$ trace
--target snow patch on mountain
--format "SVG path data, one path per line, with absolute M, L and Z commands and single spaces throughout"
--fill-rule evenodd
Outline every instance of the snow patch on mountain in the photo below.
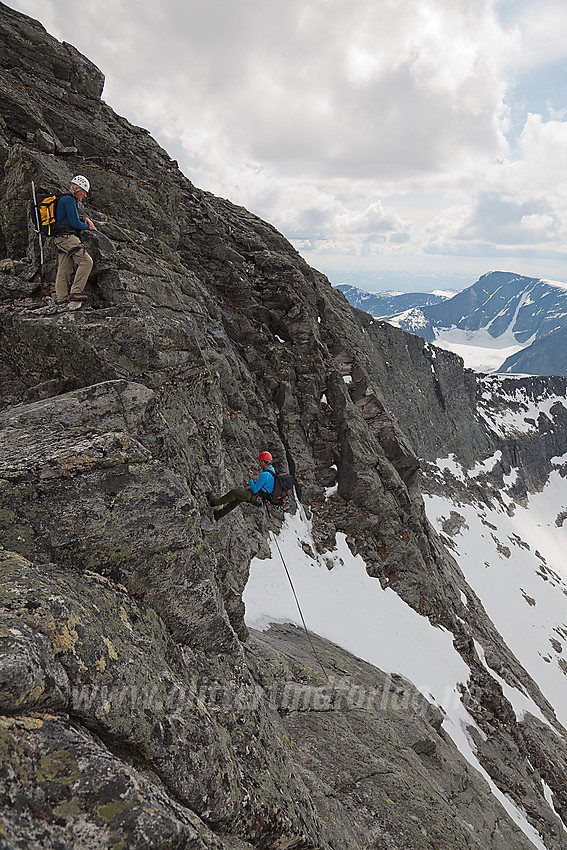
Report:
M 567 479 L 563 477 L 567 469 L 567 456 L 552 459 L 556 467 L 542 491 L 529 496 L 526 506 L 518 505 L 506 488 L 489 504 L 478 502 L 466 503 L 452 496 L 428 495 L 424 496 L 429 520 L 446 540 L 470 587 L 474 590 L 502 637 L 554 707 L 559 721 L 567 727 L 567 703 L 565 699 L 567 679 L 567 567 L 564 562 L 567 539 Z M 446 474 L 447 464 L 445 460 L 437 462 L 440 476 Z M 471 473 L 461 467 L 457 479 L 466 479 Z M 451 466 L 459 466 L 453 456 Z M 539 716 L 534 708 L 529 708 L 532 714 Z M 518 711 L 519 704 L 512 701 Z
M 243 598 L 246 608 L 246 625 L 264 631 L 273 623 L 292 623 L 301 628 L 302 622 L 295 596 L 299 599 L 308 628 L 388 673 L 395 673 L 411 681 L 426 698 L 444 711 L 443 728 L 469 763 L 484 776 L 494 795 L 535 847 L 546 850 L 542 840 L 527 820 L 524 812 L 500 791 L 478 760 L 474 742 L 468 730 L 472 728 L 483 734 L 462 703 L 459 684 L 465 684 L 469 677 L 469 668 L 454 648 L 451 634 L 442 628 L 437 628 L 411 608 L 391 588 L 382 588 L 378 580 L 369 576 L 363 559 L 350 551 L 344 534 L 337 534 L 337 548 L 323 554 L 317 553 L 309 520 L 301 507 L 294 516 L 287 515 L 277 539 L 272 534 L 269 559 L 253 559 Z M 518 716 L 527 710 L 542 719 L 541 712 L 528 696 L 506 685 Z M 506 603 L 505 596 L 499 595 L 500 604 Z
M 426 318 L 421 308 L 415 307 L 401 312 L 394 316 L 388 317 L 388 323 L 401 328 L 409 332 L 416 333 L 420 330 L 428 326 L 429 322 Z
M 466 367 L 478 372 L 492 373 L 499 369 L 505 360 L 528 346 L 533 340 L 532 336 L 524 345 L 517 342 L 511 330 L 497 337 L 493 337 L 487 328 L 474 331 L 461 329 L 454 327 L 447 329 L 434 328 L 434 344 L 442 349 L 451 351 L 462 358 Z M 423 323 L 427 321 L 422 313 Z M 407 330 L 406 325 L 402 326 Z
M 551 424 L 556 413 L 563 413 L 563 409 L 567 409 L 567 397 L 551 393 L 544 397 L 539 396 L 536 402 L 529 396 L 525 386 L 520 385 L 511 389 L 505 389 L 500 378 L 487 376 L 479 380 L 479 385 L 483 388 L 478 401 L 478 410 L 479 414 L 493 432 L 502 437 L 520 433 L 524 434 L 535 433 L 538 429 L 537 424 L 540 416 L 548 417 Z
M 567 290 L 567 282 L 555 281 L 556 280 L 541 279 L 541 282 L 547 284 L 551 286 L 557 287 L 564 290 Z
M 496 466 L 502 459 L 502 452 L 498 449 L 493 455 L 482 461 L 478 461 L 473 468 L 467 471 L 469 478 L 475 478 L 482 474 L 487 474 L 493 471 Z

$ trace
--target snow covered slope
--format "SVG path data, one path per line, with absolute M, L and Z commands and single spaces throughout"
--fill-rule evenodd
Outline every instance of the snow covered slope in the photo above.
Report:
M 444 538 L 461 568 L 469 585 L 482 601 L 488 614 L 509 647 L 538 684 L 542 692 L 554 706 L 560 722 L 567 727 L 567 603 L 567 567 L 565 561 L 567 542 L 567 478 L 567 456 L 555 459 L 555 468 L 542 492 L 530 494 L 524 505 L 517 504 L 510 493 L 517 475 L 515 468 L 508 477 L 508 487 L 501 490 L 498 499 L 485 502 L 477 498 L 467 502 L 453 495 L 425 495 L 428 518 Z M 438 462 L 437 474 L 446 482 L 450 476 L 478 478 L 479 470 L 464 470 L 453 457 Z M 486 468 L 499 461 L 496 456 L 482 461 Z
M 514 448 L 548 433 L 549 439 L 567 417 L 567 397 L 559 391 L 560 378 L 544 393 L 534 396 L 536 379 L 514 380 L 491 376 L 478 378 L 476 415 L 495 445 L 503 445 L 466 467 L 453 452 L 422 464 L 424 498 L 427 517 L 454 558 L 464 580 L 459 589 L 458 621 L 472 626 L 478 619 L 479 607 L 487 614 L 502 640 L 539 689 L 560 724 L 567 728 L 567 565 L 567 453 L 551 458 L 549 474 L 543 485 L 526 491 L 531 476 L 523 464 L 530 462 L 529 450 Z M 492 792 L 534 847 L 546 847 L 527 816 L 530 806 L 504 788 L 490 767 L 493 750 L 470 706 L 477 686 L 473 666 L 458 648 L 454 634 L 421 615 L 395 592 L 396 584 L 377 580 L 360 554 L 353 554 L 344 534 L 336 534 L 336 548 L 318 552 L 309 516 L 302 509 L 286 519 L 277 540 L 272 534 L 270 558 L 253 560 L 244 596 L 247 626 L 265 631 L 272 623 L 302 624 L 297 599 L 309 629 L 390 674 L 409 680 L 444 715 L 443 729 L 467 761 L 486 778 Z M 527 682 L 510 679 L 488 635 L 476 632 L 469 657 L 479 659 L 485 674 L 509 703 L 517 725 L 535 721 L 556 737 L 560 728 Z M 562 812 L 562 804 L 543 778 L 537 780 L 553 817 Z M 548 846 L 567 847 L 567 832 L 561 825 L 556 843 Z M 340 498 L 335 490 L 327 492 L 327 503 Z
M 487 781 L 493 794 L 534 847 L 545 850 L 545 845 L 521 808 L 498 788 L 479 760 L 471 732 L 482 733 L 467 709 L 465 698 L 470 671 L 455 648 L 452 633 L 435 627 L 411 608 L 390 588 L 382 588 L 379 581 L 369 576 L 363 558 L 352 554 L 343 535 L 337 535 L 337 548 L 317 555 L 310 523 L 302 509 L 287 518 L 277 540 L 273 537 L 269 559 L 256 559 L 251 563 L 250 577 L 243 597 L 247 610 L 246 620 L 248 627 L 265 630 L 273 623 L 292 623 L 302 627 L 302 614 L 311 631 L 328 639 L 386 672 L 399 675 L 412 682 L 428 701 L 440 708 L 444 716 L 443 729 L 464 757 Z M 540 710 L 528 694 L 509 686 L 501 680 L 519 720 L 528 712 L 547 724 Z M 483 649 L 479 646 L 480 654 L 485 664 Z M 301 603 L 301 615 L 295 596 Z M 545 609 L 553 608 L 551 601 Z M 522 620 L 517 631 L 522 631 Z

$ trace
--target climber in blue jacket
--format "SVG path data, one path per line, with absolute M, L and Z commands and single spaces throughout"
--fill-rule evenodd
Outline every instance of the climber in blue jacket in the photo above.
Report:
M 68 193 L 62 195 L 57 202 L 55 214 L 57 225 L 57 234 L 54 238 L 58 256 L 58 266 L 55 287 L 56 301 L 59 306 L 67 304 L 75 309 L 80 308 L 87 297 L 83 292 L 94 262 L 81 243 L 80 233 L 85 230 L 97 230 L 92 221 L 86 217 L 82 220 L 78 213 L 77 204 L 85 199 L 90 189 L 90 184 L 87 178 L 82 175 L 78 175 L 72 179 Z M 71 285 L 71 276 L 74 269 L 75 275 Z
M 220 510 L 215 510 L 213 515 L 216 522 L 243 502 L 253 503 L 257 505 L 261 504 L 262 493 L 268 495 L 273 492 L 276 472 L 272 464 L 273 460 L 272 455 L 266 451 L 262 451 L 259 456 L 258 460 L 262 471 L 256 481 L 251 478 L 249 482 L 249 491 L 242 488 L 233 488 L 221 497 L 215 498 L 209 494 L 208 498 L 211 505 L 215 507 L 223 505 Z

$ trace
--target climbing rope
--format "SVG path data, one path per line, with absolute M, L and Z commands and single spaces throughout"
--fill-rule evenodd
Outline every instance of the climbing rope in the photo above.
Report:
M 306 635 L 310 645 L 313 655 L 320 667 L 327 682 L 332 685 L 322 662 L 317 653 L 306 624 L 305 620 L 299 601 L 292 579 L 276 536 L 273 532 L 270 532 L 279 553 L 283 566 L 291 587 L 304 629 Z
M 274 541 L 291 588 L 306 636 L 310 646 L 313 655 L 322 672 L 324 677 L 329 684 L 333 687 L 332 683 L 316 650 L 307 626 L 299 600 L 288 568 L 277 538 L 274 532 L 270 531 L 269 533 Z M 195 341 L 211 383 L 215 383 L 213 374 L 204 351 L 198 339 L 193 316 L 189 315 Z M 148 256 L 156 263 L 162 267 L 169 278 L 170 270 L 162 263 L 153 256 L 144 248 L 133 240 L 129 234 L 122 228 L 118 224 L 112 224 L 124 235 L 128 242 L 135 245 L 139 250 Z M 229 416 L 229 423 L 235 439 L 236 444 L 243 450 L 232 422 Z M 269 519 L 269 515 L 267 503 L 266 504 L 266 513 Z M 249 465 L 248 469 L 251 474 Z

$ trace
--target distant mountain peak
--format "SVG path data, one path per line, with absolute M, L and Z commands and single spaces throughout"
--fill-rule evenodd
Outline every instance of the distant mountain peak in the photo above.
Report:
M 452 297 L 430 304 L 415 305 L 387 318 L 389 322 L 407 331 L 422 336 L 425 340 L 459 353 L 472 368 L 479 368 L 483 371 L 511 371 L 528 374 L 548 374 L 567 375 L 567 370 L 562 345 L 558 345 L 559 332 L 567 326 L 567 283 L 546 280 L 510 272 L 494 271 L 482 275 L 476 283 Z M 488 353 L 484 361 L 475 350 L 481 348 Z
M 445 300 L 455 293 L 427 292 L 403 292 L 392 290 L 376 292 L 370 292 L 342 282 L 334 287 L 343 293 L 351 305 L 370 314 L 375 318 L 383 318 L 392 316 L 405 311 L 410 311 L 416 308 L 437 304 Z

